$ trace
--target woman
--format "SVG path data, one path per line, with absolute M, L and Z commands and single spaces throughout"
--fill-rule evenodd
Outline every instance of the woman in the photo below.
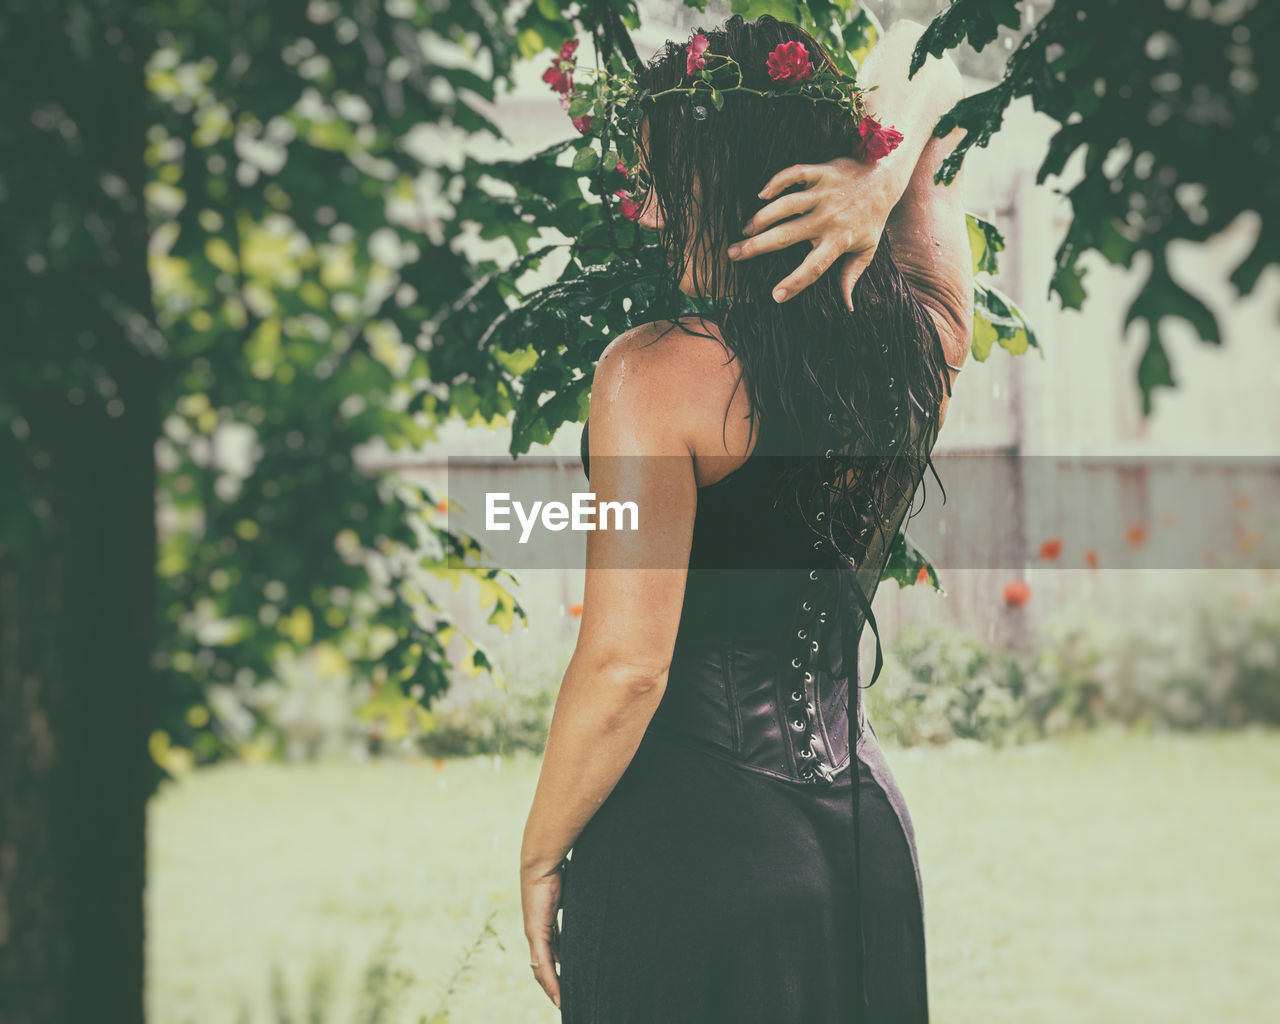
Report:
M 862 71 L 874 111 L 894 120 L 906 139 L 890 157 L 872 166 L 851 160 L 858 126 L 839 108 L 731 93 L 715 116 L 694 121 L 680 103 L 654 103 L 639 127 L 643 167 L 653 181 L 639 223 L 659 233 L 675 288 L 711 300 L 716 315 L 645 324 L 615 339 L 597 365 L 582 453 L 596 500 L 636 500 L 640 530 L 588 533 L 587 577 L 579 639 L 562 684 L 521 852 L 522 899 L 533 974 L 570 1024 L 799 1024 L 927 1021 L 923 904 L 910 817 L 861 706 L 856 646 L 893 537 L 906 515 L 968 346 L 972 286 L 963 213 L 956 191 L 931 181 L 954 139 L 928 141 L 937 116 L 961 96 L 955 69 L 934 62 L 907 85 L 906 68 L 916 28 L 889 32 Z M 735 16 L 707 36 L 709 52 L 731 55 L 765 89 L 765 58 L 781 42 L 800 41 L 816 61 L 829 57 L 799 27 L 764 16 L 752 23 Z M 685 46 L 671 43 L 640 73 L 638 85 L 659 93 L 685 78 Z M 795 183 L 807 188 L 760 205 Z

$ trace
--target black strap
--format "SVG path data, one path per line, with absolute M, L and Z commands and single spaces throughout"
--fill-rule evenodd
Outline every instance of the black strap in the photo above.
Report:
M 857 748 L 861 733 L 861 717 L 856 710 L 861 706 L 858 653 L 860 630 L 851 629 L 851 623 L 856 622 L 858 612 L 862 612 L 876 637 L 876 666 L 869 686 L 874 685 L 883 665 L 882 649 L 874 614 L 857 578 L 857 571 L 847 557 L 838 570 L 839 606 L 844 613 L 841 625 L 843 667 L 853 691 L 846 703 L 846 711 L 850 749 L 850 768 L 852 796 L 854 873 L 852 887 L 856 933 L 853 969 L 853 1024 L 865 1024 L 869 1017 L 869 1005 L 866 987 L 865 957 L 866 945 L 863 924 L 860 879 L 860 820 L 859 803 L 861 780 Z

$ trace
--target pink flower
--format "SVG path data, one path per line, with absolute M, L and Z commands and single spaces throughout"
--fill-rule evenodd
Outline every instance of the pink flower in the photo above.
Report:
M 641 209 L 641 205 L 629 196 L 628 190 L 621 189 L 614 192 L 614 196 L 620 199 L 619 209 L 623 216 L 629 220 L 634 221 L 638 219 Z
M 807 49 L 804 44 L 798 41 L 789 41 L 778 45 L 768 56 L 767 67 L 771 79 L 778 81 L 784 80 L 807 81 L 813 77 L 813 67 L 810 61 Z
M 859 154 L 862 159 L 873 162 L 885 156 L 899 145 L 903 140 L 903 135 L 894 128 L 883 128 L 874 117 L 867 115 L 860 121 L 859 130 L 861 141 Z
M 592 119 L 591 114 L 572 119 L 572 124 L 579 132 L 584 134 L 590 131 Z
M 691 42 L 686 46 L 687 62 L 687 74 L 691 75 L 696 71 L 706 67 L 706 59 L 704 55 L 709 46 L 709 41 L 706 35 L 699 33 L 692 37 Z
M 580 42 L 574 38 L 565 42 L 560 49 L 560 58 L 564 60 L 568 60 L 572 58 Z
M 625 176 L 629 176 L 629 172 L 624 163 L 619 158 L 615 170 Z
M 543 73 L 542 80 L 550 85 L 553 90 L 562 94 L 568 94 L 572 89 L 572 77 L 554 63 Z

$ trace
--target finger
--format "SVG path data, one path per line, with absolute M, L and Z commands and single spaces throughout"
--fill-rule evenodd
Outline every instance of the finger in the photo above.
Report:
M 821 176 L 823 169 L 821 165 L 795 164 L 783 169 L 774 175 L 759 193 L 760 198 L 767 199 L 791 186 L 799 184 L 808 185 L 814 183 Z
M 805 258 L 799 267 L 780 282 L 775 288 L 773 293 L 776 300 L 780 302 L 790 299 L 819 278 L 842 253 L 835 245 L 823 243 L 813 249 Z
M 817 197 L 812 190 L 807 189 L 800 192 L 790 193 L 780 196 L 767 204 L 754 214 L 743 228 L 743 235 L 754 234 L 782 220 L 808 212 L 817 204 Z
M 731 253 L 731 258 L 739 260 L 748 259 L 768 252 L 779 251 L 804 240 L 817 238 L 819 233 L 817 224 L 811 216 L 803 216 L 775 226 L 731 246 L 736 256 Z
M 857 282 L 866 270 L 876 251 L 873 246 L 870 250 L 856 254 L 845 254 L 840 274 L 841 284 L 841 290 L 846 302 L 846 308 L 851 312 L 853 308 L 853 302 L 852 295 Z
M 558 1008 L 560 1004 L 560 995 L 559 978 L 554 967 L 554 963 L 549 941 L 544 937 L 540 937 L 530 945 L 530 962 L 538 965 L 534 970 L 535 978 L 551 1000 Z

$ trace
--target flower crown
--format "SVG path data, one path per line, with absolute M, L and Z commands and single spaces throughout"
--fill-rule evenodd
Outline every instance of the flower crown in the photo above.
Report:
M 672 94 L 690 98 L 693 119 L 701 122 L 723 107 L 725 93 L 742 92 L 758 96 L 803 98 L 815 103 L 831 102 L 846 110 L 858 125 L 860 138 L 853 156 L 872 164 L 899 146 L 904 136 L 891 126 L 887 128 L 867 112 L 862 89 L 828 63 L 816 69 L 805 44 L 797 40 L 780 43 L 767 55 L 766 70 L 775 86 L 764 91 L 746 86 L 740 65 L 733 57 L 711 51 L 707 35 L 697 32 L 686 46 L 686 75 L 690 82 L 657 92 L 636 89 L 635 77 L 625 72 L 618 61 L 619 74 L 595 68 L 579 69 L 575 56 L 579 40 L 568 40 L 541 77 L 560 97 L 561 107 L 568 112 L 576 129 L 585 136 L 597 118 L 609 122 L 619 116 L 635 129 L 644 115 L 643 104 Z M 574 169 L 589 171 L 608 164 L 612 151 L 601 162 L 591 149 L 580 151 Z M 639 207 L 624 188 L 611 194 L 622 199 L 620 210 L 629 219 L 637 219 Z M 596 76 L 589 87 L 575 90 L 574 75 L 581 69 Z M 614 169 L 629 178 L 633 174 L 619 155 Z

